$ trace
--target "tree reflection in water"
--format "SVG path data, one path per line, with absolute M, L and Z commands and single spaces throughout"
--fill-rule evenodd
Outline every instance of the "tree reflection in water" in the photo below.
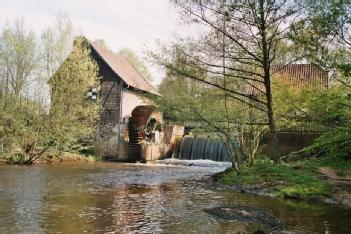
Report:
M 271 213 L 280 220 L 287 228 L 304 230 L 321 233 L 327 228 L 334 233 L 346 233 L 351 229 L 350 212 L 336 207 L 273 199 L 237 193 L 217 186 L 208 180 L 200 180 L 205 176 L 215 173 L 208 168 L 157 166 L 105 163 L 35 165 L 30 167 L 0 166 L 0 233 L 80 233 L 84 232 L 93 233 L 101 232 L 124 233 L 156 233 L 165 232 L 186 233 L 190 232 L 201 233 L 251 233 L 260 228 L 251 224 L 226 222 L 207 214 L 204 210 L 212 207 L 241 205 L 257 207 Z

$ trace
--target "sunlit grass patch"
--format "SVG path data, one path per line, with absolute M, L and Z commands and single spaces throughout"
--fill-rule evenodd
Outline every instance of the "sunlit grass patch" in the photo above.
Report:
M 215 180 L 223 183 L 229 185 L 254 186 L 257 185 L 270 191 L 280 197 L 286 197 L 302 199 L 313 197 L 327 196 L 329 189 L 327 182 L 319 178 L 318 168 L 305 163 L 300 163 L 290 164 L 280 163 L 276 164 L 271 162 L 268 160 L 257 160 L 252 167 L 243 167 L 241 175 L 237 175 L 233 169 L 228 170 L 215 176 Z

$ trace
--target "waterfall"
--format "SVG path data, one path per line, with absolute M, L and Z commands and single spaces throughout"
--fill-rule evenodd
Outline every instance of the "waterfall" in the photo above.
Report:
M 193 137 L 183 137 L 180 146 L 179 155 L 179 159 L 191 159 L 191 155 L 192 147 L 194 139 Z
M 192 160 L 203 159 L 205 158 L 206 148 L 207 145 L 209 141 L 207 140 L 209 139 L 199 138 L 194 138 L 192 146 L 191 155 L 190 159 Z
M 228 156 L 228 152 L 226 148 L 224 143 L 218 140 L 214 139 L 207 138 L 195 137 L 186 136 L 176 142 L 173 152 L 172 157 L 174 158 L 188 160 L 206 159 L 216 161 L 229 161 Z M 237 143 L 233 142 L 232 143 L 235 149 L 239 148 L 238 147 Z

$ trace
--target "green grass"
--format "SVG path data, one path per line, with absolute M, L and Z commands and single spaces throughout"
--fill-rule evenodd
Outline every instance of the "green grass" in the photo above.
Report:
M 228 185 L 238 185 L 245 186 L 262 185 L 270 191 L 280 197 L 287 197 L 301 199 L 305 199 L 313 197 L 319 197 L 327 195 L 329 191 L 329 185 L 323 180 L 318 178 L 318 167 L 312 164 L 304 162 L 301 162 L 293 164 L 286 164 L 284 163 L 274 164 L 267 160 L 257 160 L 252 167 L 246 167 L 242 168 L 242 174 L 238 176 L 232 168 L 215 176 L 215 180 L 216 180 Z
M 101 160 L 101 158 L 95 155 L 91 154 L 83 154 L 80 152 L 65 152 L 61 154 L 60 155 L 56 154 L 53 155 L 53 161 L 70 162 L 77 162 L 81 161 L 82 162 L 93 162 Z
M 75 152 L 78 154 L 82 156 L 82 157 L 86 157 L 88 161 L 100 161 L 101 159 L 101 157 L 95 154 L 94 150 L 92 149 L 82 149 L 82 150 Z
M 350 170 L 351 172 L 351 160 L 342 160 L 336 157 L 320 157 L 322 158 L 318 158 L 312 159 L 307 161 L 308 164 L 314 167 L 329 167 L 338 170 Z

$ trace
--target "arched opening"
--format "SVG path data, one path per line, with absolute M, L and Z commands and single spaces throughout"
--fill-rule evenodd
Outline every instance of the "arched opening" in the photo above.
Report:
M 138 106 L 133 110 L 128 122 L 128 136 L 129 140 L 128 149 L 128 158 L 131 160 L 135 161 L 139 161 L 141 156 L 141 146 L 140 144 L 143 139 L 145 139 L 145 134 L 144 129 L 151 115 L 155 109 L 155 107 L 151 105 L 147 105 L 149 106 Z

